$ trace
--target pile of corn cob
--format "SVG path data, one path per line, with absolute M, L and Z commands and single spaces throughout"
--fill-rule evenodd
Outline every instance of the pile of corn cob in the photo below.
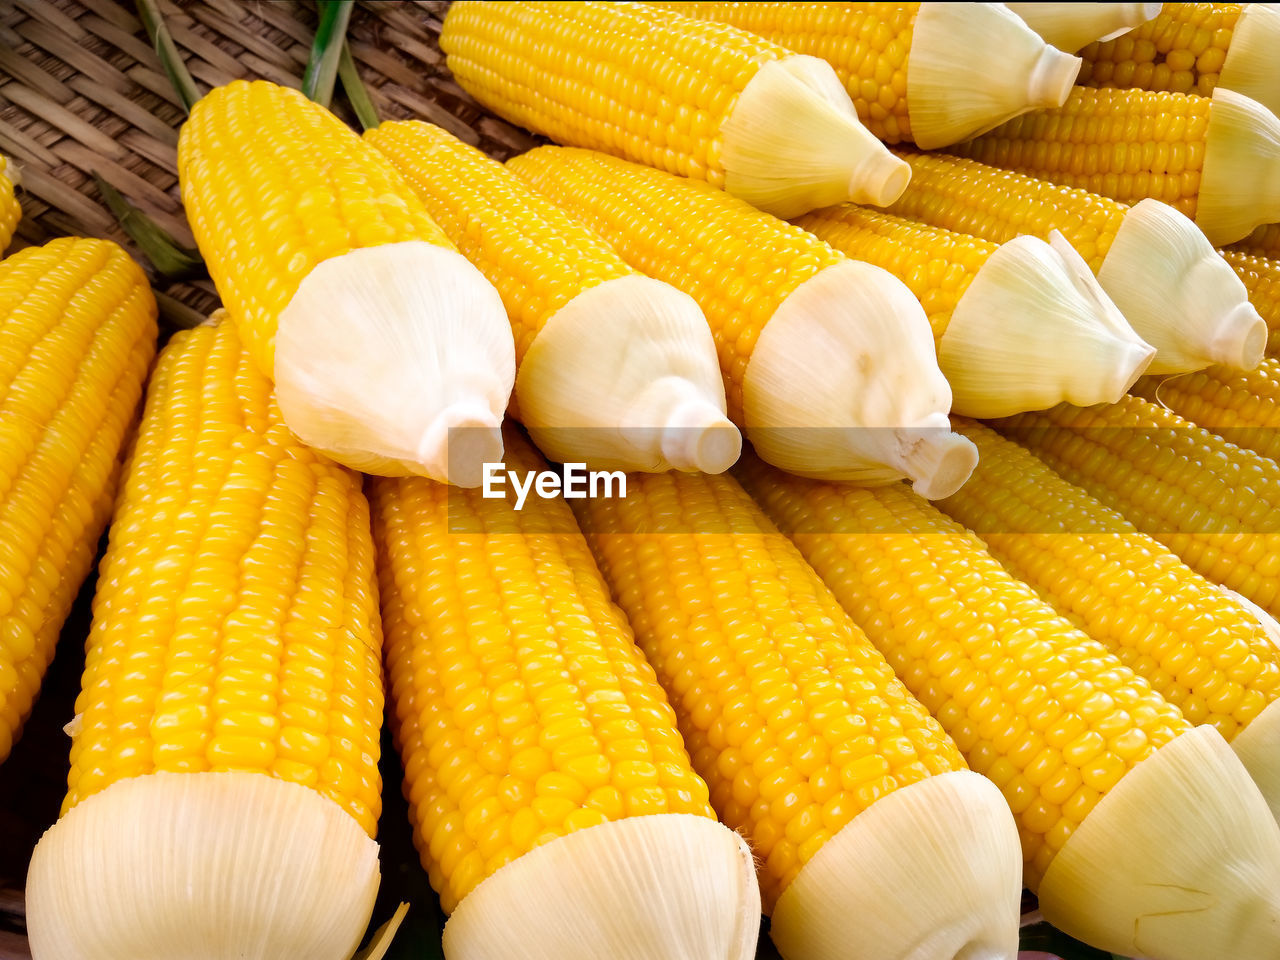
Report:
M 1280 951 L 1280 448 L 1280 268 L 1280 83 L 1271 54 L 1280 19 L 1267 4 L 620 3 L 602 2 L 455 2 L 440 38 L 456 80 L 485 107 L 555 141 L 501 164 L 424 121 L 373 123 L 361 136 L 302 94 L 264 81 L 229 83 L 194 103 L 178 144 L 182 195 L 194 234 L 226 308 L 156 351 L 156 308 L 142 271 L 110 242 L 68 238 L 0 260 L 0 762 L 19 733 L 108 519 L 62 816 L 36 847 L 27 880 L 34 960 L 349 958 L 360 943 L 378 887 L 379 737 L 385 698 L 418 851 L 444 909 L 447 958 L 752 958 L 762 911 L 784 960 L 1014 960 L 1024 885 L 1053 924 L 1100 949 L 1158 960 L 1272 960 Z M 546 477 L 544 458 L 626 473 L 620 497 L 491 496 L 492 468 Z M 14 233 L 16 172 L 0 159 L 0 249 Z M 382 957 L 395 924 L 360 955 Z

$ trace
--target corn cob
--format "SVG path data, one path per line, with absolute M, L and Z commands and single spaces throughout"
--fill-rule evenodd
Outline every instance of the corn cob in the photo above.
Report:
M 4 252 L 15 232 L 21 216 L 21 208 L 16 196 L 16 189 L 20 182 L 17 167 L 9 160 L 0 154 L 0 256 Z
M 714 820 L 705 783 L 694 773 L 670 707 L 608 591 L 566 504 L 558 499 L 532 499 L 522 508 L 419 478 L 374 481 L 371 491 L 387 639 L 387 664 L 397 740 L 403 759 L 416 845 L 449 918 L 443 940 L 450 958 L 513 956 L 601 957 L 614 954 L 621 937 L 630 937 L 626 957 L 755 957 L 759 892 L 746 843 Z M 507 470 L 526 472 L 546 467 L 525 441 L 509 432 L 505 443 Z
M 1149 197 L 1168 203 L 1196 222 L 1215 246 L 1241 239 L 1257 225 L 1280 220 L 1280 118 L 1249 98 L 1220 86 L 1211 99 L 1190 94 L 1076 87 L 1061 108 L 1037 111 L 1012 120 L 981 137 L 953 148 L 957 154 L 1069 186 L 1080 187 L 1130 204 Z
M 1219 368 L 1168 378 L 1146 377 L 1139 380 L 1132 392 L 1172 411 L 1181 417 L 1211 431 L 1231 443 L 1254 451 L 1274 461 L 1280 461 L 1280 391 L 1280 361 L 1269 359 L 1250 372 L 1227 371 Z
M 1097 41 L 1119 36 L 1127 38 L 1134 35 L 1134 28 L 1150 21 L 1160 13 L 1161 5 L 1157 3 L 1128 3 L 1017 2 L 1004 4 L 1047 42 L 1062 50 L 1075 52 Z
M 724 386 L 719 374 L 714 343 L 700 309 L 688 296 L 629 267 L 606 243 L 493 160 L 438 127 L 417 121 L 381 124 L 364 138 L 392 161 L 446 235 L 501 293 L 514 333 L 517 373 L 513 405 L 537 444 L 554 460 L 586 463 L 591 469 L 723 471 L 738 457 L 741 436 L 725 415 Z
M 1038 893 L 1045 918 L 1074 937 L 1113 952 L 1185 960 L 1226 955 L 1264 960 L 1277 950 L 1280 904 L 1271 875 L 1280 878 L 1280 828 L 1240 762 L 1213 727 L 1195 727 L 1100 644 L 1075 629 L 1002 569 L 977 538 L 899 485 L 867 490 L 786 476 L 746 457 L 734 471 L 798 547 L 909 688 L 950 733 L 971 767 L 1000 786 L 1020 827 L 1027 884 Z
M 1100 284 L 1139 335 L 1158 349 L 1148 372 L 1163 373 L 1200 369 L 1214 362 L 1247 369 L 1259 363 L 1269 323 L 1280 332 L 1280 285 L 1272 292 L 1263 271 L 1250 267 L 1245 256 L 1233 251 L 1216 252 L 1192 222 L 1158 200 L 1142 200 L 1133 207 L 1098 195 L 956 157 L 903 151 L 898 154 L 912 166 L 913 182 L 888 212 L 909 219 L 1003 244 L 1025 233 L 1042 238 L 1058 229 L 1097 276 Z
M 926 149 L 956 143 L 1033 108 L 1062 105 L 1080 68 L 1080 59 L 1052 48 L 1001 5 L 968 3 L 681 2 L 655 4 L 686 15 L 730 25 L 763 37 L 794 52 L 824 59 L 833 67 L 866 127 L 885 143 L 913 142 Z
M 1234 746 L 1243 745 L 1242 758 L 1274 811 L 1280 814 L 1280 751 L 1248 751 L 1253 742 L 1275 742 L 1280 730 L 1280 659 L 1273 636 L 1277 628 L 1267 615 L 1246 607 L 1187 567 L 1176 555 L 1082 490 L 1061 478 L 1029 452 L 976 422 L 960 420 L 955 428 L 974 441 L 980 451 L 979 465 L 968 485 L 937 506 L 980 536 L 989 550 L 1012 574 L 1032 586 L 1052 607 L 1106 647 L 1196 725 L 1211 724 Z
M 893 215 L 845 204 L 808 214 L 794 222 L 852 258 L 884 268 L 904 282 L 921 301 L 933 330 L 940 366 L 954 393 L 953 409 L 982 417 L 1051 406 L 1061 398 L 1076 396 L 1081 404 L 1118 400 L 1150 363 L 1156 350 L 1139 337 L 1105 296 L 1080 258 L 1058 234 L 1048 244 L 1028 236 L 999 245 L 972 236 L 912 222 Z
M 1015 828 L 996 789 L 968 771 L 953 743 L 906 689 L 804 561 L 728 476 L 631 475 L 626 498 L 576 500 L 577 513 L 615 598 L 635 627 L 637 640 L 671 699 L 696 770 L 707 780 L 718 816 L 752 841 L 773 938 L 785 960 L 857 960 L 908 956 L 927 940 L 930 956 L 1013 956 L 1020 869 Z
M 710 186 L 586 150 L 544 146 L 507 162 L 510 169 L 610 243 L 631 266 L 688 293 L 704 310 L 717 347 L 731 419 L 745 429 L 762 455 L 788 470 L 869 482 L 884 482 L 908 475 L 930 497 L 955 490 L 971 470 L 971 447 L 953 442 L 945 416 L 952 394 L 937 366 L 927 319 L 908 289 L 885 271 L 848 260 L 818 239 Z
M 277 398 L 287 424 L 301 440 L 345 464 L 371 473 L 420 474 L 471 486 L 481 482 L 481 463 L 501 457 L 499 422 L 514 380 L 514 346 L 499 295 L 456 250 L 387 160 L 331 114 L 296 91 L 265 82 L 236 81 L 213 91 L 195 105 L 179 139 L 179 171 L 183 199 L 194 235 L 221 296 L 261 370 L 274 379 Z
M 349 957 L 365 929 L 378 884 L 376 829 L 381 794 L 377 766 L 382 699 L 372 542 L 359 477 L 302 446 L 286 429 L 267 382 L 241 345 L 235 324 L 225 320 L 176 334 L 157 362 L 138 435 L 126 466 L 96 595 L 62 817 L 37 845 L 28 876 L 26 917 L 35 957 Z
M 1280 13 L 1266 3 L 1165 3 L 1157 16 L 1119 38 L 1091 44 L 1081 52 L 1085 62 L 1078 83 L 1087 86 L 1133 88 L 1210 96 L 1219 85 L 1254 99 L 1274 113 L 1280 105 L 1280 78 L 1274 53 L 1280 37 Z M 1063 4 L 1078 7 L 1095 5 Z
M 1041 413 L 1023 414 L 995 423 L 1000 432 L 1027 447 L 1067 480 L 1079 486 L 1179 555 L 1189 566 L 1211 580 L 1225 585 L 1273 615 L 1280 614 L 1280 464 L 1234 445 L 1163 408 L 1130 395 L 1114 405 L 1082 409 L 1063 405 Z
M 118 456 L 126 430 L 135 415 L 156 338 L 156 307 L 144 274 L 122 250 L 107 241 L 67 238 L 24 250 L 0 263 L 0 445 L 7 461 L 0 468 L 0 763 L 8 756 L 35 699 L 63 623 L 89 570 L 109 514 L 119 470 Z
M 852 104 L 830 65 L 733 28 L 697 20 L 641 3 L 605 1 L 570 3 L 512 1 L 454 3 L 446 15 L 440 39 L 450 69 L 462 87 L 493 112 L 561 143 L 597 149 L 709 183 L 781 217 L 847 200 L 882 205 L 892 201 L 906 185 L 907 171 L 859 122 Z

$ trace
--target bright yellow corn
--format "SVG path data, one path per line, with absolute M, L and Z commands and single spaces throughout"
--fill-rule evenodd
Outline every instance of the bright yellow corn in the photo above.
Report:
M 1159 15 L 1113 40 L 1092 43 L 1079 53 L 1085 61 L 1076 83 L 1087 86 L 1128 88 L 1196 94 L 1209 97 L 1216 86 L 1230 47 L 1233 31 L 1244 4 L 1232 3 L 1166 3 Z
M 64 811 L 118 781 L 160 772 L 246 771 L 304 785 L 335 802 L 373 837 L 380 808 L 379 737 L 382 710 L 381 639 L 368 511 L 359 476 L 304 448 L 285 428 L 267 382 L 241 345 L 236 326 L 225 320 L 176 334 L 156 364 L 137 441 L 128 462 L 95 600 Z
M 0 467 L 0 762 L 7 756 L 33 704 L 65 618 L 92 562 L 110 511 L 119 472 L 119 454 L 126 431 L 134 419 L 156 340 L 156 305 L 141 269 L 117 245 L 101 240 L 66 238 L 21 251 L 0 263 L 0 448 L 5 452 Z
M 996 422 L 997 429 L 1031 450 L 1068 481 L 1074 483 L 1175 552 L 1198 573 L 1237 592 L 1274 615 L 1280 612 L 1280 464 L 1229 442 L 1144 399 L 1128 396 L 1116 404 L 1082 408 L 1061 405 L 1046 411 L 1020 415 Z
M 687 813 L 711 817 L 706 784 L 694 773 L 669 705 L 602 579 L 568 508 L 561 500 L 531 497 L 521 511 L 501 501 L 420 478 L 375 481 L 371 487 L 395 732 L 404 765 L 416 846 L 448 913 L 483 879 L 542 843 L 597 824 L 646 814 Z M 505 442 L 508 469 L 521 473 L 546 467 L 527 442 L 508 430 Z
M 1041 597 L 1095 639 L 1102 642 L 1195 725 L 1212 724 L 1229 741 L 1280 695 L 1280 653 L 1252 614 L 1185 565 L 1176 555 L 1082 490 L 1062 479 L 1031 453 L 974 421 L 958 421 L 955 428 L 977 443 L 981 458 L 973 477 L 957 494 L 938 502 L 938 508 L 979 534 L 991 552 L 1013 575 L 1034 587 Z
M 1245 372 L 1214 367 L 1203 371 L 1165 378 L 1146 377 L 1139 380 L 1132 392 L 1169 409 L 1183 418 L 1209 430 L 1236 445 L 1253 450 L 1272 460 L 1280 461 L 1280 360 L 1266 359 L 1254 370 Z
M 1074 628 L 1001 567 L 976 537 L 900 485 L 867 489 L 794 478 L 745 457 L 734 470 L 768 513 L 789 536 L 907 686 L 954 739 L 969 765 L 1001 788 L 1018 822 L 1025 863 L 1025 882 L 1034 891 L 1052 860 L 1082 821 L 1130 769 L 1191 726 L 1181 715 L 1103 646 Z
M 21 217 L 21 209 L 16 196 L 17 174 L 12 162 L 0 155 L 0 254 L 2 254 L 12 238 Z

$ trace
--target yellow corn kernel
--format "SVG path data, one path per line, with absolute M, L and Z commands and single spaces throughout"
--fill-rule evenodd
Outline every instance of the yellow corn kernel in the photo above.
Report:
M 34 702 L 66 616 L 90 567 L 107 520 L 119 475 L 119 453 L 127 430 L 134 421 L 156 339 L 156 306 L 144 273 L 118 246 L 103 240 L 64 238 L 23 250 L 0 263 L 0 449 L 6 451 L 0 469 L 0 762 L 7 757 Z
M 126 468 L 94 605 L 64 811 L 120 780 L 160 772 L 249 771 L 303 784 L 335 802 L 373 837 L 380 808 L 381 641 L 367 507 L 359 476 L 310 451 L 287 432 L 269 386 L 244 348 L 236 326 L 225 319 L 176 334 L 155 365 L 141 428 Z
M 1057 851 L 1096 803 L 1126 772 L 1191 725 L 1101 644 L 1087 637 L 1036 597 L 1031 588 L 1010 576 L 974 536 L 899 484 L 872 489 L 825 483 L 786 475 L 753 458 L 740 461 L 735 473 L 790 538 L 911 691 L 950 734 L 974 771 L 989 775 L 1002 790 L 1018 822 L 1023 845 L 1026 884 L 1035 890 Z M 1098 750 L 1081 751 L 1067 739 L 1079 729 L 1099 733 Z

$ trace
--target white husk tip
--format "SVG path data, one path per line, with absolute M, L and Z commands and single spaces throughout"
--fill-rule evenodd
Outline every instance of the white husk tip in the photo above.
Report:
M 690 297 L 666 284 L 637 274 L 606 281 L 579 294 L 548 319 L 523 358 L 515 385 L 519 412 L 534 441 L 553 461 L 585 463 L 590 469 L 659 472 L 674 469 L 721 473 L 737 458 L 742 441 L 737 429 L 726 417 L 724 389 L 712 335 L 702 311 Z
M 1082 406 L 1118 401 L 1148 366 L 1156 351 L 1132 330 L 1102 289 L 1088 267 L 1057 231 L 1050 231 L 1049 243 L 1024 235 L 1004 243 L 985 262 L 960 299 L 938 347 L 939 362 L 955 393 L 954 412 L 979 419 L 1049 408 L 1063 401 Z
M 922 2 L 913 27 L 907 82 L 907 96 L 913 139 L 922 150 L 943 147 L 971 138 L 1033 108 L 1059 106 L 1064 102 L 1082 66 L 1081 59 L 1051 47 L 1015 15 L 997 3 Z
M 1128 210 L 1097 274 L 1099 283 L 1139 336 L 1158 350 L 1146 373 L 1153 374 L 1190 372 L 1218 363 L 1247 370 L 1261 362 L 1268 335 L 1266 323 L 1248 301 L 1248 292 L 1239 277 L 1191 220 L 1170 206 L 1153 199 L 1144 199 Z
M 1088 814 L 1050 864 L 1038 892 L 1044 918 L 1063 931 L 1095 947 L 1125 956 L 1159 957 L 1163 960 L 1201 960 L 1230 957 L 1234 960 L 1272 960 L 1280 954 L 1280 828 L 1243 765 L 1216 730 L 1205 725 L 1183 734 L 1137 765 Z
M 1017 956 L 1022 860 L 1016 825 L 1004 798 L 991 782 L 968 770 L 938 775 L 897 790 L 872 805 L 832 837 L 804 866 L 779 899 L 772 915 L 771 936 L 784 960 L 1011 960 Z
M 499 294 L 477 269 L 455 251 L 416 241 L 354 250 L 316 265 L 280 315 L 275 344 L 274 378 L 277 398 L 287 425 L 305 443 L 354 468 L 380 475 L 420 474 L 442 481 L 481 474 L 481 465 L 461 462 L 463 455 L 492 454 L 492 442 L 461 444 L 458 457 L 448 456 L 448 425 L 475 421 L 485 426 L 499 424 L 515 379 L 514 341 Z
M 788 218 L 848 200 L 885 205 L 896 201 L 910 180 L 910 166 L 895 156 L 863 126 L 846 91 L 830 64 L 813 56 L 794 55 L 765 63 L 748 82 L 721 128 L 725 191 L 779 217 Z
M 1274 114 L 1280 114 L 1280 57 L 1276 56 L 1280 48 L 1280 3 L 1248 3 L 1243 5 L 1232 34 L 1226 58 L 1219 76 L 1219 85 L 1255 100 Z
M 1219 85 L 1213 93 L 1207 130 L 1195 220 L 1213 245 L 1222 246 L 1244 238 L 1258 225 L 1280 221 L 1280 119 L 1268 109 L 1250 98 Z
M 960 446 L 937 439 L 950 428 L 945 416 L 951 405 L 951 391 L 937 364 L 931 329 L 920 303 L 901 281 L 879 268 L 858 261 L 844 261 L 822 270 L 797 288 L 777 309 L 761 331 L 743 380 L 743 414 L 746 431 L 761 459 L 789 472 L 821 479 L 873 484 L 892 482 L 909 474 L 922 488 L 957 487 L 967 478 Z
M 1268 705 L 1245 729 L 1237 734 L 1231 743 L 1232 748 L 1243 764 L 1265 799 L 1274 817 L 1280 820 L 1280 700 Z
M 463 898 L 445 926 L 442 945 L 449 960 L 595 960 L 667 960 L 686 957 L 701 960 L 749 960 L 755 956 L 760 914 L 759 890 L 750 849 L 736 833 L 710 819 L 687 814 L 661 814 L 619 820 L 578 831 L 540 846 L 499 869 Z
M 1159 3 L 1016 2 L 1005 4 L 1046 41 L 1056 47 L 1072 53 L 1093 42 L 1114 39 L 1159 15 L 1163 5 Z
M 451 484 L 467 488 L 478 487 L 483 481 L 483 464 L 502 462 L 503 444 L 500 418 L 491 411 L 473 402 L 461 402 L 447 407 L 438 414 L 428 427 L 418 449 L 418 462 L 427 476 L 444 478 Z
M 256 773 L 153 774 L 121 781 L 82 801 L 43 835 L 32 857 L 27 880 L 27 924 L 33 955 L 48 960 L 167 960 L 196 956 L 205 960 L 347 960 L 358 945 L 372 910 L 378 885 L 378 846 L 343 809 L 310 789 Z

